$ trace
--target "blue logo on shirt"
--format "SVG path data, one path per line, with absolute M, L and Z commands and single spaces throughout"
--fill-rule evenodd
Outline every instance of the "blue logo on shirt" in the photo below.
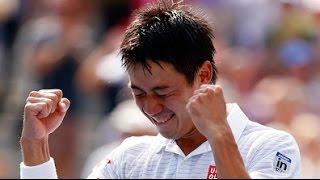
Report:
M 273 162 L 274 170 L 281 173 L 283 173 L 288 172 L 291 164 L 291 159 L 288 157 L 279 152 L 277 152 L 274 163 Z

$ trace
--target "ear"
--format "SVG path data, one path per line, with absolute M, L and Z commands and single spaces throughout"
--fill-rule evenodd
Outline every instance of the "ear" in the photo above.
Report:
M 212 79 L 212 74 L 213 68 L 211 63 L 209 62 L 211 61 L 205 61 L 199 69 L 197 74 L 197 78 L 202 86 L 202 84 L 210 84 Z

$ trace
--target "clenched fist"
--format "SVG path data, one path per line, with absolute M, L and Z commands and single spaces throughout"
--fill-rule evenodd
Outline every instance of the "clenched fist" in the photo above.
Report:
M 26 104 L 24 108 L 24 115 L 22 135 L 23 138 L 31 140 L 39 140 L 47 137 L 51 133 L 55 131 L 61 124 L 66 113 L 70 105 L 70 101 L 66 98 L 63 98 L 63 94 L 61 90 L 57 89 L 45 89 L 47 90 L 31 91 L 26 101 Z
M 206 138 L 211 139 L 214 135 L 214 133 L 218 133 L 221 128 L 225 128 L 227 125 L 226 117 L 227 117 L 226 109 L 226 105 L 221 87 L 217 85 L 211 85 L 207 84 L 201 86 L 200 89 L 196 90 L 193 95 L 189 100 L 186 106 L 187 110 L 189 113 L 195 126 Z

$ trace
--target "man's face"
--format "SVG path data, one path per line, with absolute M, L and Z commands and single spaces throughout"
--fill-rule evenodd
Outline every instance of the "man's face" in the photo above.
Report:
M 194 90 L 198 89 L 200 85 L 195 82 L 193 86 L 188 84 L 184 75 L 178 72 L 173 65 L 164 62 L 160 62 L 162 68 L 157 64 L 149 60 L 148 62 L 150 66 L 151 74 L 139 64 L 128 70 L 130 82 L 129 86 L 130 86 L 136 103 L 140 109 L 151 121 L 156 126 L 158 130 L 164 137 L 172 139 L 178 139 L 189 135 L 195 128 L 189 115 L 186 109 L 186 105 L 189 99 L 193 94 Z

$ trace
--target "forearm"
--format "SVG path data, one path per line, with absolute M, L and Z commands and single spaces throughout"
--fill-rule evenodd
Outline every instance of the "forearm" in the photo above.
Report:
M 45 162 L 49 161 L 50 157 L 48 138 L 47 136 L 46 138 L 39 140 L 31 140 L 21 137 L 20 142 L 22 152 L 23 160 L 24 164 L 27 166 L 34 166 L 45 163 Z
M 211 140 L 209 140 L 209 142 L 212 148 L 218 174 L 218 178 L 242 178 L 249 179 L 250 177 L 246 170 L 241 156 L 234 138 L 231 130 L 229 126 L 227 125 L 219 129 L 219 131 L 213 133 Z

